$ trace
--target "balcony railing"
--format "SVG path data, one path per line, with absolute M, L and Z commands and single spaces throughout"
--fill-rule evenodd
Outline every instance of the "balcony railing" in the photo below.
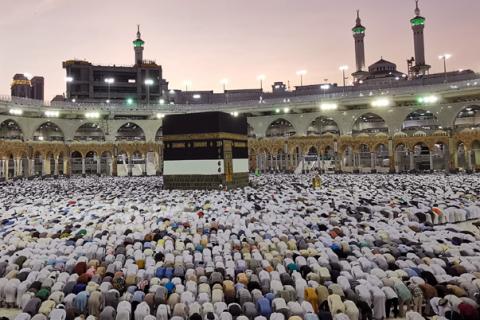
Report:
M 249 100 L 226 103 L 204 104 L 148 104 L 133 104 L 131 105 L 111 103 L 95 103 L 60 101 L 45 101 L 16 97 L 5 95 L 0 95 L 0 104 L 11 106 L 15 105 L 29 107 L 49 107 L 69 111 L 85 111 L 94 110 L 100 112 L 118 112 L 127 111 L 175 113 L 211 111 L 252 109 L 253 106 L 264 107 L 285 104 L 306 103 L 332 100 L 337 101 L 372 97 L 385 96 L 392 97 L 412 94 L 410 95 L 444 93 L 477 88 L 480 88 L 480 76 L 474 79 L 455 82 L 428 85 L 398 86 L 386 88 L 377 88 L 365 89 L 365 87 L 345 87 L 345 91 L 325 93 L 321 94 L 316 93 L 312 94 L 298 95 L 300 92 L 270 93 L 264 93 L 261 100 Z

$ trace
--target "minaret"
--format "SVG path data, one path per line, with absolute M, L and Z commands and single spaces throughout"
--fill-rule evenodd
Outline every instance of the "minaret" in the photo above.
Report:
M 359 10 L 357 10 L 357 14 L 356 25 L 352 28 L 355 45 L 356 68 L 356 72 L 351 75 L 355 78 L 355 82 L 362 80 L 368 73 L 364 71 L 365 63 L 365 49 L 364 44 L 365 32 L 366 28 L 361 24 L 361 18 L 360 20 Z
M 426 64 L 425 59 L 424 36 L 425 18 L 421 16 L 421 13 L 418 4 L 418 0 L 416 1 L 415 17 L 410 20 L 412 27 L 414 39 L 415 64 L 412 68 L 413 74 L 417 76 L 426 74 L 430 68 L 430 66 Z
M 141 39 L 140 26 L 141 25 L 137 25 L 137 38 L 133 42 L 135 54 L 135 65 L 141 65 L 143 61 L 143 53 L 144 47 L 143 47 L 145 42 Z

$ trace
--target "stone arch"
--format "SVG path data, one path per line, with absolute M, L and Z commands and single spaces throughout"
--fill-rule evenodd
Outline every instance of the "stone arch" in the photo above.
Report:
M 81 125 L 76 129 L 74 136 L 74 140 L 81 141 L 104 141 L 105 139 L 105 135 L 103 130 L 98 123 L 89 122 Z
M 412 132 L 420 131 L 433 132 L 441 128 L 439 124 L 437 116 L 432 112 L 427 110 L 419 109 L 418 110 L 414 110 L 407 115 L 402 124 L 402 131 L 409 133 L 414 133 Z
M 47 121 L 38 126 L 34 133 L 33 138 L 36 141 L 64 141 L 65 137 L 63 132 L 61 128 L 55 123 L 51 121 Z
M 313 120 L 310 124 L 307 130 L 307 136 L 319 136 L 328 133 L 335 135 L 339 135 L 340 134 L 340 130 L 338 124 L 331 118 L 323 116 L 319 116 Z
M 454 128 L 456 131 L 460 131 L 464 129 L 472 129 L 480 127 L 480 105 L 470 105 L 472 106 L 467 106 L 461 109 L 456 116 L 454 122 Z
M 271 122 L 266 131 L 266 137 L 287 137 L 292 136 L 296 134 L 296 132 L 295 128 L 291 122 L 282 118 L 280 118 Z
M 146 139 L 145 133 L 142 127 L 133 122 L 128 122 L 119 127 L 117 131 L 116 136 L 116 141 L 145 141 Z
M 0 139 L 7 140 L 23 140 L 24 136 L 23 131 L 20 126 L 15 120 L 11 119 L 5 119 L 0 125 Z
M 358 117 L 355 121 L 352 127 L 352 135 L 365 134 L 376 134 L 381 132 L 388 133 L 388 127 L 386 122 L 384 118 L 374 113 L 368 112 L 370 113 L 365 113 Z

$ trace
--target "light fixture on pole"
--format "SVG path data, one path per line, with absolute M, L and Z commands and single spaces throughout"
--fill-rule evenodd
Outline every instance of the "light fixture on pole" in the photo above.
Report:
M 189 104 L 189 100 L 188 93 L 189 87 L 193 86 L 192 85 L 192 81 L 190 80 L 185 80 L 184 82 L 185 90 L 185 94 L 186 104 Z
M 345 89 L 346 83 L 346 79 L 347 79 L 345 75 L 345 72 L 350 68 L 346 65 L 343 65 L 339 67 L 339 70 L 343 72 L 342 73 L 343 86 Z
M 443 60 L 444 67 L 445 83 L 447 80 L 447 68 L 446 61 L 452 57 L 452 55 L 447 53 L 446 54 L 440 55 L 439 58 L 441 60 Z
M 257 80 L 261 81 L 260 82 L 260 88 L 263 92 L 263 82 L 266 78 L 267 77 L 263 74 L 262 74 L 258 76 L 257 75 Z
M 110 99 L 111 85 L 115 82 L 114 78 L 110 78 L 112 77 L 108 78 L 105 78 L 104 80 L 106 84 L 107 82 L 108 90 L 108 96 L 107 103 L 110 103 Z
M 307 74 L 307 70 L 299 70 L 295 73 L 299 76 L 300 76 L 300 86 L 303 86 L 303 76 Z
M 225 103 L 228 103 L 228 95 L 226 91 L 226 85 L 228 84 L 229 80 L 226 78 L 225 78 L 220 81 L 221 85 L 222 83 L 223 90 L 225 97 Z
M 185 80 L 183 83 L 185 87 L 185 92 L 188 92 L 188 89 L 191 88 L 192 84 L 192 81 L 190 80 Z
M 147 106 L 151 105 L 150 104 L 150 85 L 151 87 L 154 83 L 154 80 L 152 79 L 145 79 L 145 83 L 147 94 Z

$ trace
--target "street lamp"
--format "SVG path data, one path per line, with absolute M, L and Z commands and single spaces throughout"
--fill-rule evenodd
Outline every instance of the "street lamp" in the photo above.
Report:
M 154 80 L 152 79 L 145 79 L 145 84 L 147 92 L 147 106 L 149 106 L 150 102 L 150 85 L 151 87 L 154 83 Z
M 339 70 L 342 71 L 342 77 L 344 90 L 345 92 L 346 81 L 347 77 L 346 79 L 345 72 L 350 68 L 346 65 L 343 65 L 339 67 Z
M 300 76 L 300 86 L 303 86 L 303 76 L 307 74 L 307 70 L 299 70 L 295 73 L 299 76 Z
M 225 97 L 225 103 L 228 103 L 228 95 L 226 91 L 226 85 L 228 84 L 229 80 L 226 78 L 225 78 L 220 81 L 221 85 L 222 83 L 223 90 Z
M 184 84 L 185 88 L 185 92 L 188 92 L 189 87 L 193 86 L 192 85 L 192 81 L 190 80 L 185 80 L 183 84 Z
M 105 77 L 104 82 L 107 83 L 108 89 L 108 96 L 107 103 L 110 103 L 110 95 L 111 89 L 110 89 L 112 84 L 115 82 L 114 78 L 106 78 Z
M 226 86 L 229 82 L 230 81 L 226 78 L 222 79 L 220 82 L 222 85 L 223 90 L 225 93 L 226 89 Z
M 70 99 L 71 93 L 71 89 L 70 85 L 74 80 L 74 78 L 70 76 L 67 76 L 65 79 L 65 80 L 67 84 L 67 99 Z
M 185 94 L 186 104 L 189 104 L 188 91 L 189 87 L 193 86 L 192 85 L 192 81 L 190 80 L 186 80 L 184 81 L 185 89 Z
M 451 54 L 445 53 L 447 54 L 440 55 L 439 58 L 441 60 L 443 60 L 444 67 L 445 81 L 446 83 L 447 81 L 447 71 L 446 60 L 450 59 L 452 56 Z
M 263 82 L 266 78 L 267 77 L 263 74 L 262 74 L 258 76 L 257 75 L 257 80 L 260 81 L 260 88 L 263 92 Z

